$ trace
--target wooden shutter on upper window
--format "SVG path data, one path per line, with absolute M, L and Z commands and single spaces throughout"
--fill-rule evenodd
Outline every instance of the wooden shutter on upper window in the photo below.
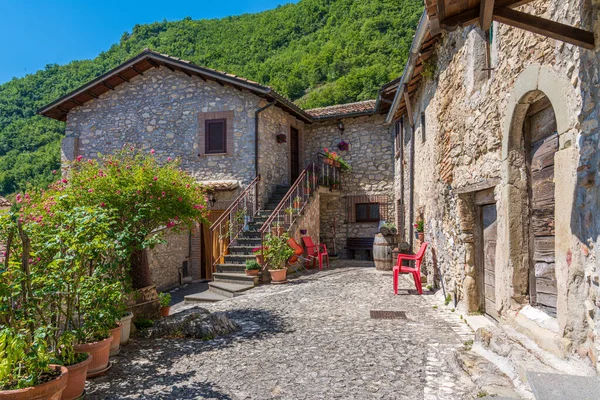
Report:
M 205 130 L 206 134 L 205 139 L 205 150 L 206 154 L 212 154 L 227 153 L 227 137 L 226 126 L 227 124 L 226 119 L 215 119 L 213 120 L 205 120 Z

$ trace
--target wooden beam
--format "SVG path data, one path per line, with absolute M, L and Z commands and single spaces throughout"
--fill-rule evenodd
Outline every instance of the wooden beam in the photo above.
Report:
M 66 109 L 60 106 L 57 106 L 58 109 L 66 113 L 67 113 L 71 110 L 67 109 Z
M 114 86 L 110 85 L 103 81 L 102 80 L 101 84 L 111 90 L 114 90 Z
M 452 31 L 459 27 L 463 27 L 477 23 L 480 15 L 480 10 L 474 8 L 445 19 L 441 20 L 440 24 L 442 29 Z M 494 9 L 505 7 L 511 8 L 515 8 L 533 1 L 535 0 L 497 0 L 495 2 Z
M 155 61 L 150 58 L 147 59 L 147 60 L 153 67 L 158 68 L 159 68 L 159 66 Z
M 182 69 L 178 68 L 177 70 L 182 72 L 188 76 L 189 77 L 193 76 L 192 75 L 184 69 Z
M 98 96 L 88 90 L 86 90 L 85 93 L 94 98 L 98 98 Z
M 175 69 L 167 63 L 162 63 L 162 65 L 169 69 L 172 73 L 173 71 L 174 73 Z
M 481 0 L 480 5 L 480 9 L 479 24 L 481 29 L 486 32 L 490 29 L 493 19 L 492 20 L 494 8 L 494 0 Z
M 208 80 L 203 76 L 199 74 L 194 74 L 205 82 Z
M 70 101 L 77 105 L 78 106 L 84 105 L 83 104 L 83 103 L 78 101 L 74 99 L 70 99 Z
M 141 75 L 143 75 L 143 72 L 140 70 L 134 65 L 133 64 L 131 68 L 137 73 Z
M 413 115 L 412 114 L 412 108 L 410 103 L 410 99 L 408 91 L 408 86 L 406 83 L 404 86 L 404 96 L 405 104 L 409 121 L 411 127 L 414 127 Z
M 593 50 L 595 46 L 594 34 L 591 32 L 528 14 L 507 8 L 494 9 L 494 20 L 518 28 L 578 46 Z
M 125 77 L 118 73 L 116 75 L 121 79 L 126 82 L 129 82 L 129 79 L 125 78 Z

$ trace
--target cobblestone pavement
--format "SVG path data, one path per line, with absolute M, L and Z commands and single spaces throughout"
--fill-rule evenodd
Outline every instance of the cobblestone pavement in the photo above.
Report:
M 234 335 L 206 341 L 179 339 L 135 340 L 121 350 L 108 374 L 93 380 L 87 387 L 88 399 L 193 399 L 197 398 L 228 399 L 458 399 L 474 398 L 482 394 L 457 363 L 454 354 L 468 340 L 473 338 L 473 331 L 456 316 L 433 307 L 433 296 L 418 296 L 407 279 L 401 280 L 401 292 L 393 297 L 391 272 L 380 272 L 371 267 L 345 267 L 307 274 L 284 285 L 266 285 L 253 289 L 247 295 L 205 306 L 212 311 L 224 311 L 243 328 Z M 378 320 L 370 318 L 370 310 L 394 310 L 406 312 L 407 320 Z M 183 308 L 179 303 L 172 310 Z

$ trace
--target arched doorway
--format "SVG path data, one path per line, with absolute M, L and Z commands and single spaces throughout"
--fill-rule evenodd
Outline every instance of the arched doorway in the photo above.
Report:
M 555 154 L 559 148 L 559 140 L 556 119 L 553 107 L 548 98 L 543 92 L 537 91 L 534 96 L 525 116 L 523 127 L 523 149 L 525 154 L 527 181 L 526 189 L 527 195 L 521 198 L 526 199 L 527 221 L 527 240 L 529 268 L 528 292 L 530 304 L 541 309 L 550 315 L 556 316 L 557 300 L 557 281 L 555 269 L 555 186 L 554 182 L 555 164 Z

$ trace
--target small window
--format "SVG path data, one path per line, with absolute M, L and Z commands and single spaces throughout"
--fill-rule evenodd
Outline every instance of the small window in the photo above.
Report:
M 395 134 L 395 152 L 396 158 L 400 157 L 402 152 L 402 148 L 403 118 L 401 118 L 395 122 L 394 128 Z
M 422 112 L 421 115 L 421 128 L 422 138 L 422 142 L 425 142 L 426 140 L 426 117 L 424 112 Z
M 205 150 L 206 154 L 214 154 L 225 153 L 227 152 L 226 147 L 227 146 L 226 139 L 226 119 L 215 119 L 211 120 L 205 120 Z
M 361 203 L 355 205 L 356 209 L 356 222 L 380 222 L 379 203 Z

